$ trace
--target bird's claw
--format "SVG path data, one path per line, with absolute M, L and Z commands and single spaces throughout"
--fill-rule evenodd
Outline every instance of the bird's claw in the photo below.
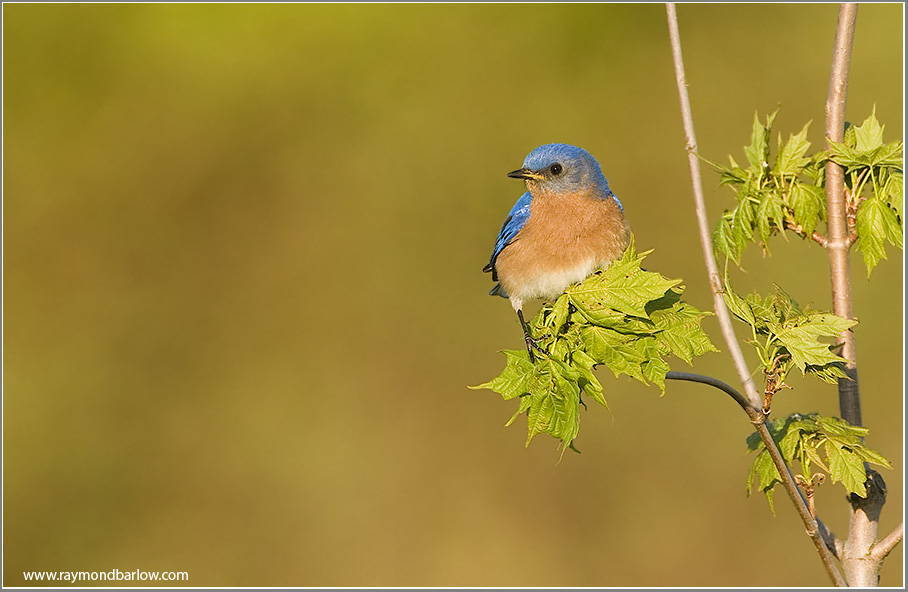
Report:
M 534 355 L 534 349 L 540 353 L 545 357 L 548 357 L 548 352 L 543 349 L 539 344 L 541 340 L 534 339 L 527 331 L 525 334 L 525 340 L 527 348 L 531 361 L 535 360 Z

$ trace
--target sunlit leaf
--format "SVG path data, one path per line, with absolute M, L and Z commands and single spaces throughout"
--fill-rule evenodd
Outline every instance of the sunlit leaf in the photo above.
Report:
M 855 148 L 857 152 L 868 152 L 882 146 L 884 126 L 881 126 L 875 115 L 875 105 L 870 116 L 859 126 L 854 127 L 856 143 Z
M 807 135 L 807 131 L 810 124 L 809 121 L 797 135 L 791 135 L 787 143 L 782 147 L 781 134 L 779 136 L 779 150 L 774 171 L 783 175 L 798 175 L 811 159 L 804 156 L 811 143 L 806 139 Z
M 782 328 L 776 336 L 785 347 L 791 356 L 793 361 L 803 372 L 807 365 L 822 366 L 832 363 L 843 362 L 842 358 L 830 350 L 830 345 L 819 341 L 820 337 L 834 338 L 857 322 L 830 314 L 813 314 L 799 318 L 796 322 Z
M 752 169 L 761 170 L 768 165 L 769 151 L 769 136 L 773 122 L 778 112 L 778 110 L 767 116 L 765 125 L 760 123 L 758 115 L 755 113 L 754 118 L 751 141 L 749 145 L 745 147 L 745 153 L 751 165 Z
M 795 222 L 801 226 L 806 234 L 810 236 L 816 228 L 821 212 L 825 206 L 824 197 L 822 188 L 812 185 L 806 185 L 795 181 L 790 188 L 788 195 L 790 205 L 794 214 Z

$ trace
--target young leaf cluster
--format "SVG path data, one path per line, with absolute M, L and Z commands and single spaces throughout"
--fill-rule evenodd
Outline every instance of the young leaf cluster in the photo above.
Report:
M 752 340 L 764 372 L 774 374 L 777 383 L 782 383 L 790 370 L 796 366 L 803 374 L 814 376 L 826 382 L 835 383 L 838 378 L 848 377 L 844 372 L 845 360 L 833 351 L 833 346 L 819 340 L 823 338 L 834 339 L 843 331 L 855 325 L 857 321 L 843 318 L 830 313 L 802 309 L 790 296 L 777 286 L 775 291 L 764 298 L 757 294 L 751 294 L 742 298 L 735 293 L 727 281 L 723 297 L 731 313 L 739 320 L 750 326 L 752 334 Z
M 886 258 L 885 241 L 903 249 L 903 141 L 883 144 L 883 129 L 873 113 L 859 126 L 849 126 L 842 144 L 833 144 L 832 149 L 807 155 L 811 143 L 806 139 L 809 123 L 785 142 L 779 134 L 774 162 L 770 154 L 772 125 L 778 111 L 767 116 L 764 124 L 755 116 L 750 144 L 744 148 L 748 166 L 741 166 L 729 155 L 730 166 L 724 166 L 705 160 L 720 174 L 720 184 L 729 185 L 736 193 L 737 205 L 733 210 L 725 211 L 713 234 L 716 251 L 739 264 L 745 247 L 752 242 L 768 251 L 769 237 L 787 231 L 824 244 L 825 238 L 817 232 L 818 223 L 826 220 L 825 165 L 830 159 L 845 167 L 850 228 L 856 249 L 862 252 L 869 274 L 880 259 Z M 868 197 L 862 196 L 866 188 L 873 189 Z
M 883 143 L 883 127 L 876 118 L 875 111 L 859 126 L 848 126 L 842 144 L 833 142 L 827 157 L 845 168 L 845 176 L 849 200 L 856 209 L 854 224 L 856 237 L 854 248 L 861 252 L 868 271 L 868 278 L 880 260 L 886 258 L 885 245 L 886 241 L 899 248 L 903 248 L 903 142 Z M 866 187 L 873 188 L 868 197 L 862 196 Z
M 866 428 L 851 425 L 843 419 L 812 414 L 794 414 L 768 423 L 769 430 L 787 464 L 799 463 L 803 477 L 811 478 L 814 465 L 834 482 L 841 482 L 847 491 L 866 498 L 866 482 L 865 462 L 891 469 L 890 462 L 878 452 L 867 447 L 861 442 L 868 432 Z M 748 451 L 757 453 L 748 476 L 747 491 L 749 496 L 755 479 L 758 487 L 766 496 L 771 508 L 773 504 L 773 487 L 782 480 L 758 434 L 754 432 L 747 439 Z
M 755 242 L 767 250 L 769 237 L 787 229 L 805 236 L 811 236 L 820 221 L 826 218 L 825 199 L 823 187 L 815 182 L 822 174 L 822 164 L 819 158 L 805 156 L 811 144 L 806 138 L 809 124 L 783 144 L 780 133 L 775 162 L 771 162 L 770 150 L 772 125 L 778 111 L 766 116 L 765 124 L 755 115 L 750 145 L 745 147 L 747 167 L 742 167 L 729 155 L 730 166 L 726 167 L 707 161 L 720 175 L 720 184 L 728 185 L 735 191 L 738 203 L 734 210 L 725 212 L 714 232 L 713 239 L 717 250 L 739 264 L 744 250 L 749 242 Z
M 633 241 L 620 260 L 613 261 L 610 266 L 571 286 L 553 303 L 547 303 L 529 324 L 531 333 L 547 354 L 535 352 L 532 359 L 526 350 L 505 350 L 506 366 L 498 377 L 474 388 L 489 388 L 507 399 L 519 398 L 519 407 L 507 425 L 524 413 L 529 421 L 527 444 L 539 433 L 546 433 L 560 440 L 565 447 L 571 447 L 579 431 L 579 407 L 584 396 L 607 407 L 602 385 L 593 371 L 596 366 L 605 365 L 616 377 L 625 374 L 645 384 L 654 383 L 664 392 L 665 375 L 670 369 L 664 357 L 670 354 L 690 363 L 694 357 L 716 349 L 700 326 L 700 322 L 707 314 L 680 300 L 684 287 L 679 280 L 667 279 L 659 274 L 641 269 L 640 264 L 648 253 L 636 254 Z

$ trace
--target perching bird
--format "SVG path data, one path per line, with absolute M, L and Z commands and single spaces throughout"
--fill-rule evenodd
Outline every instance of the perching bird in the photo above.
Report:
M 554 299 L 570 285 L 586 278 L 599 268 L 620 257 L 629 244 L 630 229 L 624 215 L 622 204 L 610 189 L 597 161 L 585 150 L 566 144 L 549 144 L 538 147 L 526 157 L 522 168 L 508 173 L 509 177 L 526 180 L 527 191 L 519 198 L 501 228 L 489 263 L 482 271 L 492 272 L 492 279 L 498 282 L 489 293 L 510 299 L 522 326 L 528 351 L 533 358 L 533 348 L 544 352 L 532 337 L 522 312 L 524 302 L 533 298 Z

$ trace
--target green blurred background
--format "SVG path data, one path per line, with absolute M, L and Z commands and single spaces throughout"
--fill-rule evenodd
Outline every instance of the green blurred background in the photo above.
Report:
M 523 187 L 507 176 L 535 146 L 553 141 L 577 144 L 595 154 L 624 206 L 649 269 L 688 281 L 687 299 L 702 309 L 711 306 L 696 230 L 663 5 L 8 5 L 4 15 L 4 585 L 22 585 L 22 570 L 187 570 L 194 586 L 818 586 L 830 583 L 787 499 L 779 494 L 774 518 L 761 496 L 745 497 L 747 419 L 729 398 L 703 386 L 673 383 L 662 399 L 657 389 L 601 373 L 611 411 L 591 406 L 583 418 L 577 453 L 560 458 L 555 441 L 542 435 L 525 449 L 525 423 L 504 428 L 517 403 L 467 388 L 499 373 L 502 349 L 522 347 L 521 332 L 508 302 L 487 296 L 491 278 L 482 272 L 500 224 Z M 701 152 L 711 159 L 742 158 L 754 114 L 782 108 L 775 127 L 786 137 L 812 119 L 810 139 L 820 146 L 837 5 L 679 5 L 680 26 Z M 859 258 L 852 271 L 867 442 L 894 461 L 881 528 L 887 532 L 902 519 L 902 254 L 891 250 L 869 283 Z M 866 4 L 859 11 L 847 115 L 859 124 L 875 105 L 889 141 L 899 139 L 903 123 L 902 5 Z M 804 305 L 831 306 L 826 254 L 818 246 L 776 238 L 767 259 L 751 248 L 735 286 L 767 292 L 775 280 Z M 837 414 L 836 389 L 796 376 L 773 410 Z M 825 485 L 818 494 L 819 513 L 837 534 L 845 535 L 848 515 L 841 486 Z M 697 362 L 696 371 L 735 381 L 727 356 L 714 353 Z M 732 204 L 731 193 L 705 172 L 711 218 Z M 882 585 L 902 585 L 901 547 L 885 564 Z M 705 326 L 720 345 L 714 319 Z

